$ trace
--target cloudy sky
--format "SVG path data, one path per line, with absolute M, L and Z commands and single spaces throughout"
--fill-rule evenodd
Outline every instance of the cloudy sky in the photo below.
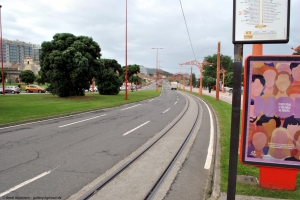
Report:
M 172 73 L 179 72 L 190 72 L 190 66 L 180 67 L 179 63 L 187 62 L 196 59 L 201 62 L 205 56 L 216 54 L 218 42 L 221 41 L 221 54 L 229 56 L 233 58 L 232 27 L 233 0 L 128 0 L 128 64 L 136 64 L 143 65 L 148 68 L 156 68 L 156 50 L 151 48 L 163 47 L 158 52 L 158 58 L 161 69 Z M 71 33 L 77 36 L 82 35 L 91 37 L 99 44 L 103 58 L 116 59 L 123 67 L 125 63 L 125 52 L 126 0 L 5 0 L 1 0 L 1 6 L 2 32 L 3 38 L 11 40 L 18 40 L 35 44 L 40 44 L 44 41 L 51 41 L 54 34 L 59 33 Z M 293 54 L 291 47 L 296 47 L 300 45 L 300 29 L 299 16 L 300 0 L 291 0 L 290 39 L 288 44 L 265 44 L 263 48 L 263 54 Z M 244 58 L 252 53 L 252 45 L 244 45 Z M 198 75 L 198 69 L 195 65 L 192 70 Z M 188 28 L 188 33 L 186 27 L 185 20 Z M 184 21 L 183 12 L 185 17 Z

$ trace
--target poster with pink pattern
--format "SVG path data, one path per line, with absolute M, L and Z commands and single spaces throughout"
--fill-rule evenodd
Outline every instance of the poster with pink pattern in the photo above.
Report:
M 266 166 L 274 166 L 300 169 L 300 56 L 249 56 L 245 62 L 244 77 L 245 75 L 244 86 L 245 96 L 243 121 L 242 162 L 246 164 L 250 164 Z

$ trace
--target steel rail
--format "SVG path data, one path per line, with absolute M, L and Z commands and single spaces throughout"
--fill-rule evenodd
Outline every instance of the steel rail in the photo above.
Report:
M 92 188 L 77 200 L 86 200 L 93 196 L 98 191 L 111 181 L 119 174 L 124 170 L 131 164 L 136 160 L 148 150 L 157 142 L 171 130 L 182 118 L 186 113 L 190 105 L 189 99 L 188 101 L 188 105 L 185 110 L 182 114 L 168 129 L 164 131 L 164 133 L 160 135 L 157 139 L 152 142 L 140 152 L 135 156 L 128 161 L 119 168 L 110 174 L 109 176 L 99 183 Z
M 198 110 L 197 116 L 193 125 L 187 137 L 178 151 L 166 169 L 159 178 L 156 182 L 152 188 L 148 193 L 146 197 L 143 199 L 148 200 L 149 200 L 153 198 L 157 191 L 159 190 L 160 186 L 163 182 L 171 169 L 176 162 L 178 158 L 181 154 L 189 140 L 194 130 L 198 120 L 199 120 L 200 114 L 200 110 L 199 101 L 192 95 L 191 95 L 195 100 L 197 102 Z

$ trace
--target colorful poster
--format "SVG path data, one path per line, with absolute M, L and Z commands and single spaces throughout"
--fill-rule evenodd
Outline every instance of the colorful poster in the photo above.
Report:
M 251 56 L 246 59 L 245 71 L 246 81 L 244 90 L 246 95 L 244 99 L 244 111 L 243 150 L 242 160 L 244 163 L 267 166 L 275 166 L 295 168 L 300 168 L 300 56 L 286 57 Z

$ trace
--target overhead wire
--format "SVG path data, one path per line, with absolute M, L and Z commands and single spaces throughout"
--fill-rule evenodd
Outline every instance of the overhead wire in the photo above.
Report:
M 182 5 L 181 0 L 179 0 L 181 7 L 182 12 L 186 27 L 189 38 L 190 43 L 192 50 L 195 60 L 196 60 L 196 58 L 194 50 L 191 39 L 188 28 L 186 20 L 183 9 Z

